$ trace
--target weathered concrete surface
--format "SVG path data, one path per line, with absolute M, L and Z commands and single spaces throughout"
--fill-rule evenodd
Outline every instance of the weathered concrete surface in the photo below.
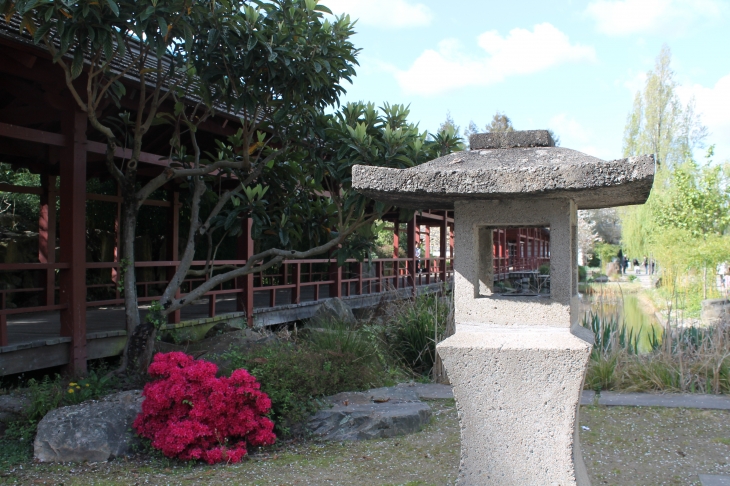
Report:
M 730 486 L 730 476 L 726 475 L 710 475 L 701 474 L 699 477 L 702 486 Z
M 586 390 L 582 392 L 581 405 L 588 405 L 596 404 L 604 406 L 658 407 L 726 410 L 730 410 L 730 397 L 723 395 L 691 394 L 669 393 L 664 394 L 642 393 L 630 393 L 602 391 L 596 402 L 595 398 L 597 394 L 593 391 Z
M 132 423 L 141 410 L 143 398 L 139 389 L 114 394 L 97 401 L 84 402 L 78 405 L 58 408 L 48 413 L 39 423 L 34 445 L 34 457 L 41 462 L 100 462 L 129 454 L 134 438 Z
M 457 202 L 455 213 L 455 249 L 456 253 L 454 290 L 456 330 L 471 330 L 491 326 L 537 326 L 568 327 L 577 324 L 579 301 L 577 294 L 577 267 L 571 264 L 576 261 L 576 251 L 574 243 L 577 220 L 575 205 L 569 200 L 551 200 L 539 201 L 513 200 L 509 201 L 487 201 Z M 491 227 L 520 226 L 550 227 L 550 264 L 551 284 L 550 297 L 525 297 L 492 295 L 493 278 Z
M 470 150 L 487 149 L 502 149 L 515 148 L 538 147 L 554 147 L 555 143 L 550 134 L 547 130 L 527 130 L 523 131 L 481 133 L 471 135 L 469 141 Z
M 578 407 L 586 366 L 592 347 L 591 343 L 574 335 L 568 329 L 534 328 L 505 328 L 498 330 L 492 327 L 486 332 L 458 332 L 438 345 L 438 351 L 446 365 L 455 395 L 461 428 L 461 458 L 459 481 L 462 485 L 526 486 L 563 485 L 590 485 L 578 442 Z
M 606 161 L 569 149 L 557 147 L 526 148 L 474 150 L 454 153 L 408 169 L 400 169 L 355 165 L 352 170 L 353 188 L 366 196 L 401 207 L 420 209 L 453 209 L 455 201 L 482 199 L 549 198 L 568 198 L 574 200 L 580 210 L 645 203 L 651 190 L 654 174 L 654 157 L 649 155 Z
M 375 389 L 364 392 L 345 392 L 326 398 L 332 407 L 318 412 L 309 419 L 308 427 L 314 435 L 325 440 L 341 441 L 346 440 L 361 440 L 392 437 L 418 432 L 427 423 L 431 415 L 430 407 L 418 399 L 418 392 L 415 387 L 401 386 Z

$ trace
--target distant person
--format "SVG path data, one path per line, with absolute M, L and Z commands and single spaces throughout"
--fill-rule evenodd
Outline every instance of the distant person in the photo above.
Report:
M 625 275 L 627 270 L 629 266 L 629 261 L 628 257 L 624 256 L 622 264 L 623 269 L 622 273 Z
M 643 260 L 643 264 L 645 271 L 645 275 L 648 274 L 648 267 L 649 263 L 648 262 L 648 258 L 645 256 Z
M 655 272 L 655 261 L 656 260 L 652 259 L 650 265 L 651 274 L 652 276 Z
M 415 249 L 416 265 L 417 273 L 421 273 L 421 264 L 420 260 L 421 256 L 421 248 L 419 244 Z
M 622 249 L 619 249 L 617 256 L 618 267 L 619 273 L 623 273 L 622 271 L 623 267 L 623 263 L 624 257 Z

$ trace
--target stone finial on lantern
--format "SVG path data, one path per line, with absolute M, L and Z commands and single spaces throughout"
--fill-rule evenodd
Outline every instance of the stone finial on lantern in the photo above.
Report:
M 470 139 L 471 150 L 450 154 L 409 169 L 353 166 L 353 188 L 368 196 L 406 209 L 454 209 L 455 231 L 454 286 L 456 333 L 437 346 L 452 385 L 459 412 L 462 442 L 459 478 L 463 485 L 589 485 L 579 446 L 577 427 L 580 395 L 594 336 L 578 323 L 577 210 L 645 203 L 651 189 L 654 173 L 653 155 L 606 161 L 569 149 L 556 147 L 547 130 L 475 134 Z M 493 235 L 514 228 L 549 228 L 550 244 L 549 291 L 524 292 L 501 288 L 495 284 Z

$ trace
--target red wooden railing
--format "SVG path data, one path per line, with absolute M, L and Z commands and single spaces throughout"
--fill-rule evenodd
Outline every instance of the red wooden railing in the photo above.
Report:
M 349 260 L 341 267 L 337 267 L 335 260 L 317 259 L 285 261 L 272 269 L 252 274 L 252 289 L 246 289 L 247 279 L 232 279 L 206 293 L 209 317 L 216 316 L 216 304 L 219 296 L 236 296 L 238 310 L 245 312 L 251 325 L 254 305 L 253 296 L 264 292 L 268 293 L 268 308 L 277 307 L 277 291 L 289 290 L 289 303 L 298 304 L 302 302 L 302 295 L 311 287 L 311 300 L 321 300 L 324 287 L 330 297 L 344 297 L 373 294 L 406 287 L 421 286 L 450 280 L 453 273 L 453 259 L 432 257 L 419 260 L 417 265 L 408 258 L 387 258 L 364 262 Z M 70 268 L 68 263 L 22 263 L 18 264 L 0 264 L 0 272 L 44 272 L 36 281 L 44 282 L 56 282 L 52 290 L 40 285 L 21 288 L 0 288 L 0 346 L 8 345 L 7 316 L 16 314 L 37 313 L 66 309 L 67 304 L 57 304 L 56 291 L 60 290 L 55 277 L 58 270 Z M 116 278 L 120 264 L 116 262 L 90 262 L 86 264 L 87 282 L 87 308 L 120 305 L 124 303 Z M 168 281 L 161 279 L 137 280 L 138 302 L 143 303 L 157 300 Z M 8 305 L 17 295 L 35 293 L 44 301 L 43 305 L 12 307 Z M 176 269 L 180 262 L 174 261 L 135 262 L 137 270 L 152 269 L 156 274 L 161 269 Z M 181 290 L 183 296 L 205 281 L 205 277 L 192 277 L 184 280 Z M 219 260 L 214 262 L 214 266 L 242 266 L 247 262 L 240 260 Z M 89 275 L 93 272 L 106 274 L 106 278 L 97 278 L 97 283 L 89 283 Z M 412 264 L 421 268 L 412 279 L 409 270 Z M 194 261 L 192 269 L 204 267 L 205 261 Z M 179 313 L 170 320 L 179 322 Z

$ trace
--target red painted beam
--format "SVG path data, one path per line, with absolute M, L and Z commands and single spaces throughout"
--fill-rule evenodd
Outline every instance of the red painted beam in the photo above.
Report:
M 44 191 L 43 192 L 43 188 L 34 186 L 21 186 L 4 183 L 0 183 L 0 192 L 17 193 L 27 194 L 42 195 Z
M 140 152 L 139 161 L 142 162 L 167 167 L 169 163 L 169 159 L 165 156 L 153 154 L 145 152 Z M 93 141 L 87 141 L 87 150 L 89 153 L 106 154 L 107 144 Z M 132 150 L 128 148 L 117 147 L 115 151 L 115 157 L 118 158 L 130 159 L 132 155 Z
M 120 196 L 109 195 L 95 194 L 88 193 L 86 196 L 87 200 L 92 200 L 106 202 L 119 203 L 123 202 L 123 198 Z M 173 203 L 169 201 L 154 200 L 148 199 L 143 202 L 143 205 L 163 207 L 167 207 L 168 208 L 172 207 Z
M 65 139 L 64 135 L 60 134 L 33 129 L 5 123 L 0 123 L 0 136 L 55 146 L 65 146 Z

